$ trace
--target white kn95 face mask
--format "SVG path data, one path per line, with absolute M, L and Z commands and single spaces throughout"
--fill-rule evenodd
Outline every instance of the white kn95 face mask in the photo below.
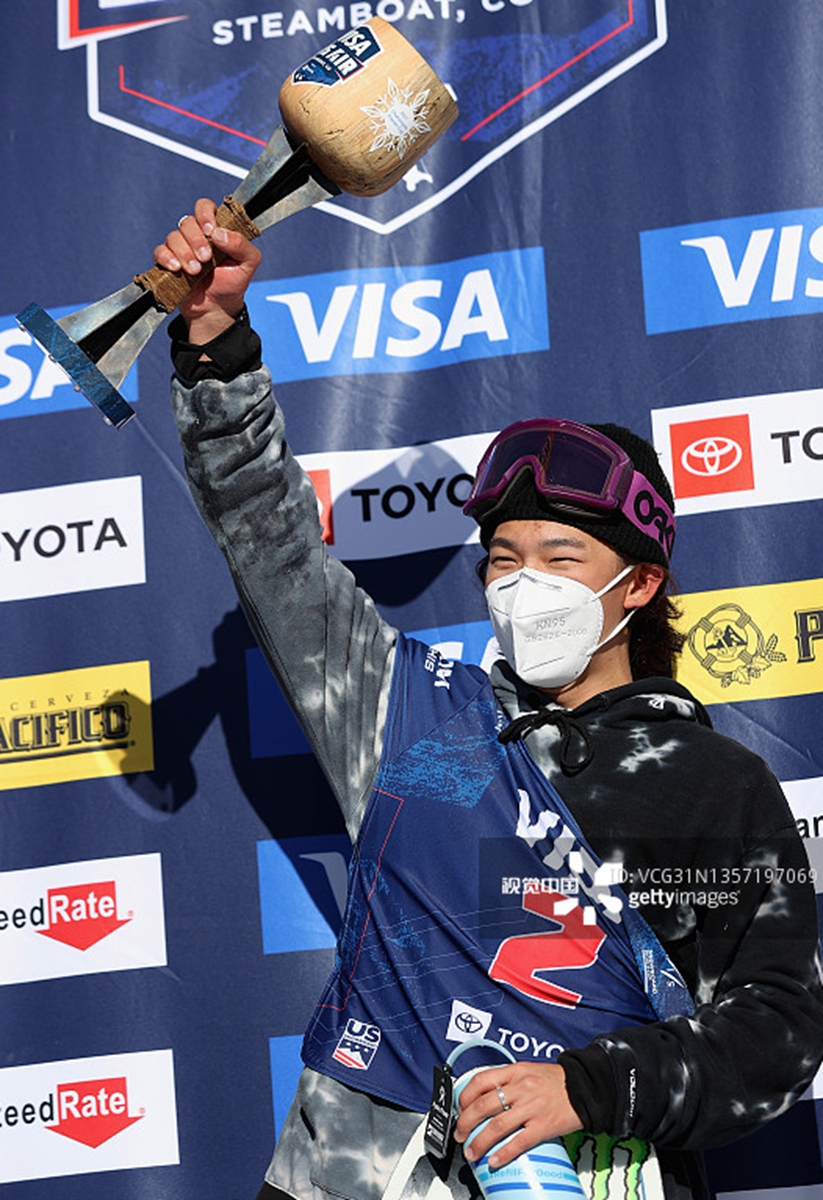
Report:
M 574 681 L 584 672 L 594 653 L 624 628 L 634 613 L 632 609 L 604 640 L 600 642 L 604 621 L 604 611 L 600 598 L 625 577 L 633 568 L 630 564 L 597 593 L 577 580 L 528 568 L 524 568 L 495 580 L 486 587 L 486 597 L 492 626 L 503 656 L 516 673 L 524 682 L 540 688 L 558 688 Z

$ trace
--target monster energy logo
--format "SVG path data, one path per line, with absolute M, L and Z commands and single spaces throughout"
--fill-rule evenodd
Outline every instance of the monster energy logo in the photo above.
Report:
M 648 1143 L 634 1137 L 615 1138 L 605 1134 L 595 1135 L 582 1131 L 566 1135 L 563 1140 L 572 1163 L 590 1200 L 650 1200 L 649 1180 L 641 1177 L 641 1170 L 654 1154 Z

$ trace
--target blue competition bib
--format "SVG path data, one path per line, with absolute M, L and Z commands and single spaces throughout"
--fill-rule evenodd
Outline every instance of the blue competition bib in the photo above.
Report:
M 305 1037 L 304 1058 L 309 1067 L 418 1112 L 428 1106 L 433 1064 L 442 1063 L 457 1043 L 478 1036 L 494 1039 L 521 1059 L 554 1060 L 565 1047 L 586 1045 L 595 1035 L 692 1009 L 685 985 L 652 932 L 587 845 L 565 804 L 520 743 L 503 747 L 496 737 L 505 720 L 485 674 L 477 668 L 443 663 L 436 652 L 402 636 L 398 646 L 381 766 L 351 864 L 348 901 L 335 966 Z

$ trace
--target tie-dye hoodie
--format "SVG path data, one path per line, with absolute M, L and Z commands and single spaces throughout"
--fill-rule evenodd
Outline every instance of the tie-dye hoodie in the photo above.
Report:
M 696 1002 L 695 1015 L 630 1029 L 562 1054 L 570 1097 L 587 1129 L 648 1139 L 658 1148 L 668 1200 L 699 1196 L 704 1191 L 696 1150 L 733 1140 L 780 1113 L 805 1089 L 823 1056 L 823 1007 L 814 891 L 809 882 L 786 882 L 807 875 L 805 854 L 783 794 L 765 764 L 748 750 L 711 730 L 707 716 L 686 690 L 670 680 L 642 680 L 596 697 L 570 713 L 560 709 L 527 723 L 522 735 L 535 760 L 557 786 L 598 855 L 623 864 L 630 894 L 685 977 Z M 302 725 L 341 807 L 350 835 L 355 837 L 379 762 L 396 635 L 346 568 L 329 556 L 321 542 L 314 491 L 284 441 L 284 424 L 265 368 L 224 383 L 208 378 L 189 386 L 176 378 L 171 395 L 193 497 L 227 559 L 247 617 Z M 356 1200 L 377 1200 L 419 1117 L 305 1070 L 266 1179 L 302 1200 L 320 1200 L 330 1193 Z M 497 697 L 511 721 L 537 709 L 540 700 L 500 663 L 490 673 Z M 467 1174 L 456 1162 L 448 1178 L 453 1194 L 466 1196 Z

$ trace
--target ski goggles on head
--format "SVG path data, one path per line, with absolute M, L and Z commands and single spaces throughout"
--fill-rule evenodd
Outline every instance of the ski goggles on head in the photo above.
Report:
M 617 510 L 643 533 L 659 542 L 668 560 L 674 538 L 675 521 L 672 509 L 643 474 L 635 469 L 629 456 L 620 446 L 596 430 L 569 420 L 544 418 L 519 422 L 502 431 L 492 442 L 483 456 L 463 512 L 481 523 L 502 498 L 511 482 L 526 467 L 531 469 L 537 491 L 557 507 L 605 515 Z

